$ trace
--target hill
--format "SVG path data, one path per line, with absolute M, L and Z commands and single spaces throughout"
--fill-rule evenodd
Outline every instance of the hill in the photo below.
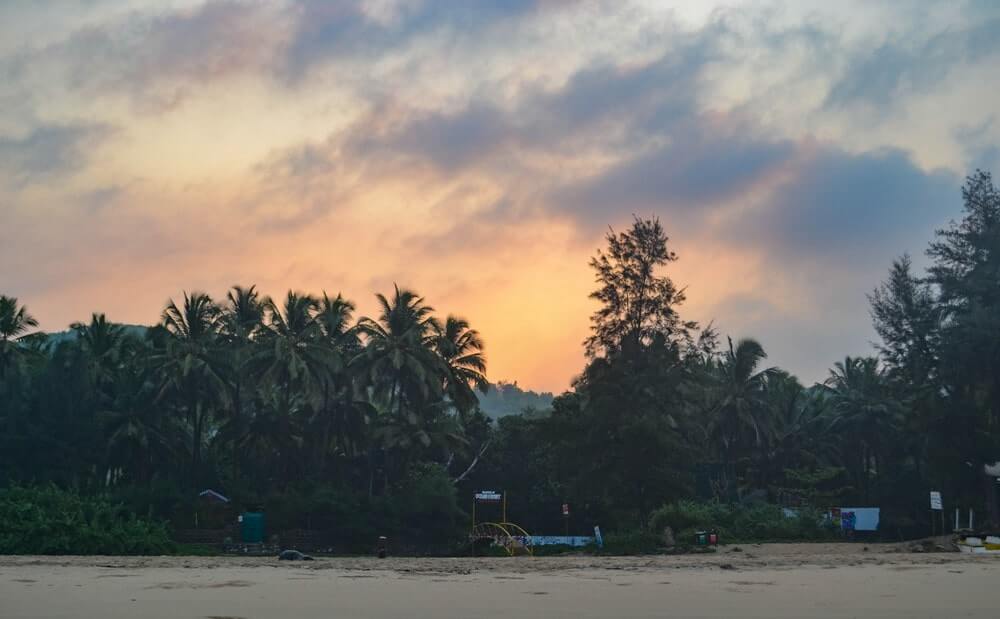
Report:
M 553 394 L 549 392 L 538 392 L 521 389 L 516 382 L 501 381 L 492 385 L 486 394 L 479 393 L 480 407 L 488 416 L 494 419 L 508 415 L 521 413 L 527 408 L 543 411 L 551 408 Z

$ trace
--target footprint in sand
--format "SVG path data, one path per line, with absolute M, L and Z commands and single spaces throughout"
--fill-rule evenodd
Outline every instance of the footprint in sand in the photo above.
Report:
M 744 586 L 757 585 L 767 586 L 771 586 L 775 585 L 775 581 L 757 581 L 742 580 L 738 581 L 729 581 L 731 584 Z
M 168 590 L 189 588 L 190 589 L 211 589 L 233 587 L 249 587 L 256 584 L 250 581 L 235 580 L 231 581 L 203 584 L 199 583 L 181 582 L 172 582 L 160 583 L 146 587 L 146 589 L 164 589 Z

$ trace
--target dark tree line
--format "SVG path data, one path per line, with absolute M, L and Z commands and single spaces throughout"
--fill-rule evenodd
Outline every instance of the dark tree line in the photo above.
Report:
M 618 527 L 643 526 L 652 510 L 665 503 L 690 497 L 728 502 L 766 501 L 823 508 L 832 505 L 881 506 L 884 535 L 919 535 L 928 531 L 928 490 L 942 490 L 949 507 L 971 507 L 997 521 L 995 478 L 984 474 L 984 465 L 1000 461 L 1000 195 L 989 174 L 979 171 L 967 180 L 962 193 L 964 208 L 962 219 L 939 231 L 927 251 L 931 265 L 925 274 L 916 274 L 907 255 L 894 262 L 886 281 L 869 295 L 874 326 L 880 338 L 876 357 L 847 357 L 835 363 L 824 383 L 805 386 L 784 370 L 767 366 L 765 349 L 755 339 L 721 340 L 710 325 L 703 329 L 679 316 L 683 293 L 661 270 L 676 258 L 658 221 L 637 220 L 628 232 L 607 235 L 608 248 L 592 260 L 599 287 L 592 296 L 601 303 L 586 343 L 589 361 L 570 392 L 557 398 L 549 417 L 502 417 L 495 434 L 499 448 L 480 475 L 492 485 L 514 487 L 525 503 L 516 516 L 536 529 L 559 530 L 559 503 L 570 501 L 578 524 L 599 522 Z
M 38 324 L 16 299 L 0 296 L 0 465 L 4 478 L 18 483 L 47 482 L 93 490 L 160 487 L 189 498 L 204 487 L 220 488 L 251 503 L 309 485 L 323 485 L 366 498 L 391 496 L 416 475 L 448 481 L 462 474 L 488 436 L 487 420 L 478 410 L 475 390 L 487 388 L 482 339 L 464 320 L 453 315 L 439 320 L 421 296 L 397 287 L 391 296 L 377 295 L 380 315 L 353 320 L 354 305 L 339 295 L 312 296 L 290 292 L 280 303 L 261 295 L 254 286 L 236 287 L 219 303 L 204 293 L 191 293 L 165 307 L 160 324 L 148 330 L 116 324 L 96 313 L 88 323 L 73 324 L 69 337 L 51 338 L 33 330 Z
M 976 172 L 963 187 L 964 217 L 937 233 L 927 252 L 931 267 L 919 275 L 906 255 L 895 261 L 885 282 L 868 296 L 879 339 L 877 356 L 843 358 L 823 383 L 805 387 L 790 373 L 767 365 L 764 347 L 754 339 L 728 339 L 679 315 L 685 293 L 662 271 L 677 258 L 659 221 L 637 219 L 629 230 L 607 235 L 607 247 L 591 260 L 597 283 L 587 363 L 569 391 L 554 399 L 550 410 L 531 410 L 493 422 L 481 413 L 477 393 L 487 388 L 483 341 L 467 322 L 451 315 L 442 320 L 415 292 L 396 288 L 389 297 L 378 295 L 379 315 L 354 319 L 354 304 L 340 296 L 289 293 L 279 302 L 263 296 L 253 287 L 234 287 L 222 301 L 194 292 L 166 305 L 159 325 L 146 329 L 114 324 L 98 313 L 64 337 L 45 336 L 19 300 L 0 296 L 0 477 L 20 483 L 49 481 L 92 491 L 139 492 L 151 511 L 170 517 L 168 494 L 188 496 L 191 489 L 213 486 L 249 501 L 276 496 L 310 514 L 323 502 L 326 526 L 365 519 L 371 510 L 415 510 L 453 536 L 467 519 L 467 500 L 476 488 L 508 491 L 511 518 L 537 531 L 561 531 L 560 503 L 570 502 L 576 531 L 597 523 L 611 529 L 643 526 L 656 508 L 685 497 L 741 503 L 757 501 L 820 507 L 842 504 L 881 506 L 890 533 L 920 533 L 927 520 L 927 490 L 942 490 L 949 504 L 975 507 L 996 517 L 995 480 L 982 471 L 1000 458 L 1000 196 L 988 173 Z

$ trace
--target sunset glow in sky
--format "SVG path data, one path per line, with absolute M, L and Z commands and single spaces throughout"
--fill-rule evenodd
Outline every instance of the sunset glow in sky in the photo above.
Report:
M 1000 174 L 1000 2 L 981 0 L 931 2 L 790 0 L 786 2 L 499 0 L 461 2 L 421 0 L 268 1 L 140 0 L 6 0 L 0 4 L 0 293 L 17 296 L 50 332 L 102 310 L 115 322 L 154 323 L 168 298 L 199 289 L 221 298 L 230 285 L 256 283 L 264 293 L 340 291 L 359 304 L 359 314 L 374 311 L 373 295 L 399 284 L 419 291 L 440 312 L 464 315 L 486 339 L 490 377 L 559 392 L 582 367 L 594 282 L 587 264 L 609 226 L 625 228 L 634 214 L 660 217 L 680 258 L 667 272 L 688 291 L 683 317 L 715 324 L 723 334 L 759 339 L 775 363 L 811 382 L 844 355 L 870 353 L 873 338 L 865 295 L 882 279 L 892 258 L 908 250 L 918 262 L 932 232 L 959 213 L 962 178 L 979 166 Z

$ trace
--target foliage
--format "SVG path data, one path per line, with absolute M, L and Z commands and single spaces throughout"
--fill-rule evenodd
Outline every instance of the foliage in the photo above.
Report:
M 599 250 L 590 263 L 595 272 L 599 288 L 590 295 L 601 304 L 592 317 L 592 334 L 586 341 L 587 356 L 612 355 L 629 345 L 635 347 L 650 343 L 658 337 L 670 340 L 686 338 L 689 330 L 695 327 L 694 323 L 681 321 L 675 308 L 685 300 L 684 291 L 678 289 L 670 278 L 656 273 L 656 269 L 677 260 L 676 254 L 667 248 L 668 239 L 658 219 L 644 220 L 636 217 L 630 230 L 616 234 L 613 230 L 607 234 L 607 252 Z
M 137 518 L 106 498 L 98 496 L 84 496 L 74 491 L 64 491 L 50 485 L 31 487 L 14 486 L 0 491 L 0 521 L 4 525 L 0 530 L 0 554 L 67 554 L 156 555 L 172 552 L 174 547 L 163 524 Z
M 377 296 L 376 314 L 354 318 L 354 303 L 340 295 L 289 292 L 277 302 L 250 286 L 234 286 L 221 302 L 195 291 L 167 304 L 159 324 L 143 330 L 116 324 L 100 313 L 53 338 L 43 335 L 28 309 L 13 297 L 0 296 L 0 471 L 12 481 L 78 488 L 84 497 L 115 495 L 134 513 L 189 527 L 198 490 L 221 489 L 238 506 L 265 506 L 272 528 L 319 528 L 332 534 L 341 548 L 367 552 L 378 534 L 415 549 L 461 545 L 474 490 L 501 489 L 509 496 L 507 518 L 533 532 L 590 534 L 596 523 L 622 552 L 648 548 L 664 521 L 686 536 L 693 527 L 715 526 L 736 539 L 816 538 L 823 535 L 809 511 L 846 504 L 879 506 L 896 533 L 919 533 L 927 524 L 926 491 L 942 490 L 952 504 L 969 505 L 999 522 L 995 485 L 981 471 L 1000 456 L 1000 192 L 982 170 L 966 180 L 963 217 L 937 233 L 928 250 L 930 268 L 920 275 L 906 255 L 893 262 L 886 281 L 869 295 L 874 328 L 880 337 L 876 356 L 848 356 L 835 363 L 825 383 L 805 387 L 790 373 L 768 366 L 765 344 L 749 337 L 727 339 L 680 316 L 684 293 L 666 271 L 677 259 L 658 220 L 637 218 L 625 233 L 610 232 L 591 262 L 597 283 L 586 361 L 570 390 L 535 407 L 515 385 L 489 386 L 484 338 L 458 315 L 439 316 L 423 296 L 402 286 Z M 492 420 L 482 403 L 494 396 L 523 411 Z M 803 517 L 779 517 L 778 504 L 793 505 Z
M 814 540 L 832 537 L 833 531 L 822 524 L 822 514 L 809 508 L 795 510 L 795 515 L 790 517 L 784 513 L 781 507 L 770 504 L 760 504 L 745 506 L 720 503 L 701 503 L 689 501 L 678 501 L 665 505 L 652 513 L 650 520 L 650 530 L 662 532 L 668 525 L 674 532 L 675 538 L 680 543 L 693 543 L 696 531 L 716 531 L 723 542 Z
M 527 408 L 536 411 L 546 411 L 552 407 L 553 394 L 548 392 L 536 392 L 520 388 L 516 382 L 500 381 L 491 385 L 487 392 L 479 394 L 479 406 L 484 413 L 494 419 L 508 415 L 522 414 Z
M 601 554 L 620 555 L 633 555 L 652 554 L 662 549 L 662 539 L 652 531 L 642 527 L 628 528 L 615 532 L 610 533 L 604 537 L 604 547 L 598 550 Z

